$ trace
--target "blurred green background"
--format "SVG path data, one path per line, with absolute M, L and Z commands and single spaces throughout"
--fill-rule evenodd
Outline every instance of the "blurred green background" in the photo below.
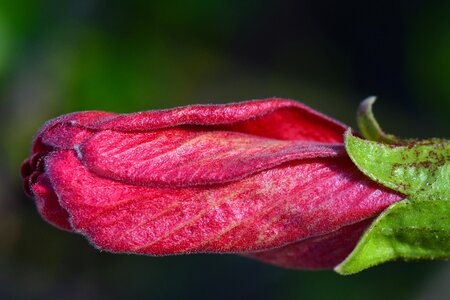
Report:
M 280 269 L 236 256 L 224 255 L 196 255 L 159 258 L 102 253 L 93 248 L 80 236 L 60 231 L 45 223 L 35 210 L 33 202 L 23 194 L 18 170 L 21 162 L 28 155 L 33 134 L 47 119 L 76 110 L 103 110 L 117 112 L 129 112 L 197 103 L 222 103 L 275 96 L 296 99 L 352 126 L 357 105 L 362 98 L 374 94 L 380 96 L 374 112 L 387 131 L 407 137 L 449 137 L 450 95 L 450 1 L 438 1 L 301 1 L 286 0 L 258 1 L 219 0 L 163 1 L 122 1 L 80 0 L 68 1 L 0 0 L 0 225 L 0 299 L 367 299 L 450 299 L 450 262 L 396 262 L 377 267 L 351 277 L 342 277 L 330 271 L 311 272 Z

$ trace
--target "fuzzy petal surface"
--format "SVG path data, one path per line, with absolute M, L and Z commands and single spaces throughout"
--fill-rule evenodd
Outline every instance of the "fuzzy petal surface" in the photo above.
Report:
M 96 133 L 77 147 L 78 158 L 89 170 L 101 176 L 118 180 L 129 184 L 159 186 L 188 186 L 217 183 L 223 183 L 240 179 L 263 170 L 274 167 L 286 162 L 311 158 L 345 156 L 345 150 L 342 144 L 333 144 L 299 141 L 287 141 L 264 138 L 252 135 L 228 131 L 210 131 L 186 128 L 172 128 L 143 133 L 126 133 L 107 130 Z
M 381 188 L 358 172 L 347 157 L 320 161 L 308 160 L 285 165 L 255 174 L 244 179 L 226 184 L 185 188 L 158 188 L 125 184 L 96 176 L 80 163 L 74 151 L 67 150 L 54 153 L 46 158 L 47 172 L 61 203 L 70 216 L 72 227 L 86 236 L 99 248 L 111 251 L 161 255 L 198 252 L 219 252 L 224 253 L 245 252 L 275 248 L 308 238 L 333 232 L 344 226 L 375 216 L 392 203 L 401 199 L 400 195 Z
M 391 204 L 403 199 L 404 195 L 379 185 L 360 172 L 346 154 L 342 139 L 346 126 L 298 102 L 276 98 L 223 105 L 196 105 L 172 109 L 128 114 L 118 114 L 96 111 L 72 113 L 47 122 L 35 137 L 31 155 L 23 164 L 21 169 L 25 192 L 34 198 L 39 212 L 49 222 L 62 229 L 82 233 L 94 246 L 108 251 L 155 255 L 213 252 L 218 253 L 238 253 L 285 267 L 300 268 L 331 268 L 340 262 L 352 249 L 370 221 Z

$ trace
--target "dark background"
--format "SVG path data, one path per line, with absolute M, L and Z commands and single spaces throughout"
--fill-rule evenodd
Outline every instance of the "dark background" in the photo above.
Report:
M 336 299 L 450 299 L 450 262 L 396 262 L 380 266 L 349 277 L 342 277 L 330 271 L 311 272 L 281 269 L 236 256 L 224 255 L 195 255 L 158 258 L 100 253 L 80 236 L 60 231 L 45 223 L 35 210 L 33 202 L 23 194 L 18 170 L 21 162 L 28 155 L 33 134 L 47 119 L 76 110 L 99 110 L 129 112 L 197 103 L 221 103 L 274 96 L 296 99 L 354 127 L 354 117 L 358 102 L 370 94 L 380 96 L 374 110 L 381 124 L 389 132 L 408 137 L 449 137 L 450 93 L 450 1 L 287 1 L 192 0 L 188 1 L 64 1 L 0 0 L 0 299 Z

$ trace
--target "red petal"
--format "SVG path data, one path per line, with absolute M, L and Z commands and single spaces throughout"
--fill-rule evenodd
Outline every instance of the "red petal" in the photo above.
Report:
M 106 130 L 96 134 L 82 144 L 78 151 L 79 159 L 93 172 L 101 176 L 122 181 L 131 184 L 159 186 L 186 186 L 226 182 L 239 179 L 244 177 L 289 161 L 302 159 L 339 156 L 347 155 L 342 144 L 307 143 L 300 141 L 285 141 L 256 137 L 251 135 L 226 131 L 206 131 L 195 128 L 178 127 L 143 133 L 129 133 Z
M 42 152 L 48 152 L 49 148 L 49 145 L 42 141 L 43 135 L 46 134 L 49 136 L 48 131 L 55 127 L 67 125 L 74 127 L 82 127 L 89 124 L 93 122 L 97 122 L 102 119 L 110 117 L 116 115 L 108 112 L 88 111 L 86 112 L 77 112 L 64 115 L 51 120 L 46 123 L 38 132 L 33 142 L 33 147 L 32 149 L 33 153 Z
M 96 122 L 86 125 L 90 128 L 101 130 L 130 131 L 146 131 L 182 125 L 222 126 L 221 129 L 241 132 L 266 137 L 287 140 L 303 140 L 334 143 L 341 142 L 346 126 L 298 102 L 290 100 L 273 98 L 269 99 L 243 102 L 239 103 L 222 105 L 195 105 L 166 110 L 157 110 L 124 115 L 119 115 L 109 118 L 101 118 Z
M 62 124 L 57 124 L 47 130 L 41 134 L 41 143 L 54 149 L 75 149 L 76 145 L 78 145 L 88 138 L 93 134 L 92 131 L 78 125 L 74 125 L 66 123 L 60 123 Z
M 269 249 L 297 242 L 310 237 L 327 234 L 343 227 L 377 215 L 391 203 L 401 200 L 402 196 L 380 187 L 360 173 L 347 157 L 308 160 L 287 164 L 252 175 L 242 180 L 226 184 L 183 188 L 155 188 L 125 184 L 93 175 L 79 162 L 74 151 L 61 151 L 53 153 L 46 158 L 47 172 L 59 197 L 59 201 L 69 214 L 74 228 L 88 237 L 96 246 L 110 251 L 140 253 L 159 255 L 195 252 L 244 252 Z
M 170 127 L 185 125 L 201 125 L 203 129 L 233 131 L 282 140 L 299 140 L 332 143 L 341 143 L 346 126 L 302 104 L 291 100 L 279 99 L 269 99 L 222 105 L 195 105 L 166 110 L 159 110 L 128 114 L 116 114 L 95 111 L 71 113 L 54 119 L 46 123 L 38 133 L 33 143 L 33 153 L 50 151 L 49 146 L 59 145 L 65 149 L 69 144 L 64 142 L 63 136 L 68 137 L 71 142 L 76 136 L 75 132 L 81 128 L 95 130 L 108 130 L 132 132 L 149 131 Z M 50 132 L 61 126 L 58 133 Z
M 246 254 L 245 256 L 256 259 L 279 266 L 290 268 L 309 269 L 326 269 L 335 267 L 347 257 L 355 247 L 364 231 L 371 223 L 374 219 L 368 219 L 361 222 L 343 227 L 336 231 L 320 236 L 310 238 L 282 247 L 266 251 Z
M 56 195 L 48 178 L 45 174 L 40 174 L 35 183 L 31 187 L 36 203 L 37 208 L 42 217 L 52 224 L 61 229 L 72 231 L 72 228 L 68 220 L 69 218 L 67 211 L 62 208 L 59 203 L 57 195 Z

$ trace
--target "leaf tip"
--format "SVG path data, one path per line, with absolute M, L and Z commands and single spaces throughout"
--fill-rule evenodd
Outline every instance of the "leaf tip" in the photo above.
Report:
M 370 96 L 366 98 L 360 103 L 360 104 L 357 111 L 357 115 L 360 116 L 371 114 L 373 115 L 372 110 L 373 104 L 376 102 L 377 98 L 376 96 Z
M 389 144 L 396 144 L 400 143 L 400 139 L 391 134 L 387 134 L 382 130 L 373 113 L 373 105 L 376 101 L 377 98 L 374 96 L 370 96 L 363 100 L 359 106 L 357 112 L 357 120 L 358 126 L 363 137 L 369 140 L 381 142 Z

